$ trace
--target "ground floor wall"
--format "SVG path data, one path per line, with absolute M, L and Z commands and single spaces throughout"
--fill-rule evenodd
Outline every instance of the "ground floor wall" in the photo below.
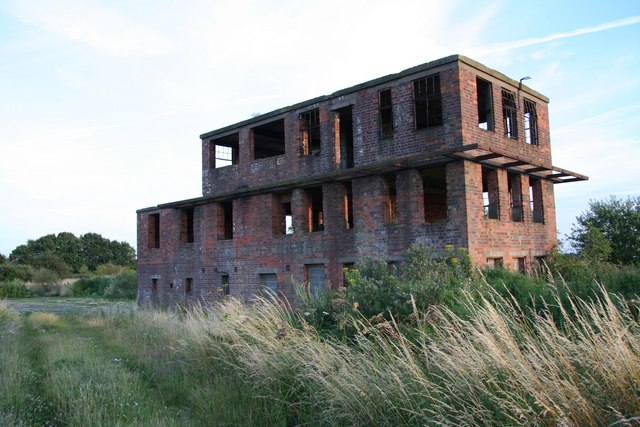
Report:
M 149 210 L 138 213 L 138 303 L 169 304 L 196 301 L 211 302 L 228 294 L 248 301 L 270 289 L 292 300 L 295 296 L 294 285 L 306 283 L 311 291 L 343 286 L 343 270 L 366 257 L 398 262 L 411 243 L 423 243 L 438 249 L 448 245 L 468 248 L 473 261 L 482 266 L 501 258 L 504 266 L 512 268 L 514 258 L 519 269 L 523 257 L 527 269 L 536 258 L 543 255 L 555 244 L 555 215 L 552 185 L 545 182 L 538 189 L 545 204 L 544 222 L 534 222 L 525 190 L 522 191 L 522 221 L 512 221 L 513 204 L 508 200 L 515 193 L 507 181 L 507 172 L 500 170 L 495 173 L 494 199 L 502 206 L 497 218 L 486 218 L 483 196 L 483 170 L 479 165 L 464 160 L 426 168 L 401 170 L 391 175 L 375 175 L 277 193 L 269 193 L 183 208 Z M 519 174 L 523 190 L 528 184 L 528 177 Z

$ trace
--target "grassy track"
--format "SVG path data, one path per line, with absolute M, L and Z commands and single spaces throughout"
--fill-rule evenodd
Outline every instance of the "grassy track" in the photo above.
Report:
M 100 303 L 91 311 L 86 311 L 88 301 L 65 299 L 57 302 L 45 301 L 47 311 L 32 311 L 41 309 L 42 301 L 12 302 L 12 309 L 0 300 L 0 426 L 89 426 L 258 425 L 268 420 L 268 425 L 279 425 L 278 413 L 264 401 L 256 403 L 251 390 L 231 371 L 222 368 L 212 376 L 205 365 L 188 360 L 171 347 L 180 337 L 170 335 L 175 325 L 166 323 L 167 316 L 150 313 L 134 313 L 129 305 Z M 147 320 L 140 323 L 136 319 Z

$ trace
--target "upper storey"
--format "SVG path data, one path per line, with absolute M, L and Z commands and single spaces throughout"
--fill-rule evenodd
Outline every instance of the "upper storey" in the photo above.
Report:
M 522 84 L 463 56 L 454 55 L 288 107 L 201 135 L 203 155 L 203 196 L 210 196 L 287 183 L 298 186 L 322 178 L 355 175 L 389 167 L 398 167 L 399 163 L 417 165 L 439 162 L 455 156 L 477 161 L 492 161 L 496 167 L 525 165 L 531 169 L 557 171 L 552 169 L 548 117 L 548 99 Z

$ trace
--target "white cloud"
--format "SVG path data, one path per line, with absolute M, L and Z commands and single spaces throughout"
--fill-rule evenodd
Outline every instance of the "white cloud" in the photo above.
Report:
M 150 56 L 166 53 L 174 47 L 171 41 L 158 32 L 145 26 L 138 21 L 130 20 L 115 8 L 106 3 L 96 0 L 84 0 L 80 2 L 72 0 L 58 0 L 54 2 L 43 0 L 12 0 L 8 6 L 10 11 L 23 21 L 49 32 L 81 43 L 115 56 Z
M 626 18 L 589 27 L 582 28 L 567 32 L 553 34 L 545 36 L 529 38 L 515 41 L 488 45 L 480 47 L 475 50 L 476 54 L 480 55 L 504 53 L 510 51 L 523 48 L 555 41 L 608 30 L 638 24 L 640 23 L 640 16 L 632 16 Z

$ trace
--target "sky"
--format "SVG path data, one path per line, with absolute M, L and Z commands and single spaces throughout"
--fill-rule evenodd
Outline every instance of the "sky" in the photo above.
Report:
M 559 237 L 569 234 L 576 217 L 589 208 L 589 201 L 640 195 L 640 0 L 568 0 L 564 1 L 378 0 L 269 1 L 159 0 L 0 0 L 0 253 L 7 255 L 17 246 L 44 235 L 66 231 L 79 235 L 91 232 L 136 246 L 136 209 L 201 196 L 201 134 L 267 112 L 452 54 L 466 55 L 517 80 L 530 75 L 527 85 L 549 97 L 553 165 L 590 176 L 590 181 L 555 185 Z

